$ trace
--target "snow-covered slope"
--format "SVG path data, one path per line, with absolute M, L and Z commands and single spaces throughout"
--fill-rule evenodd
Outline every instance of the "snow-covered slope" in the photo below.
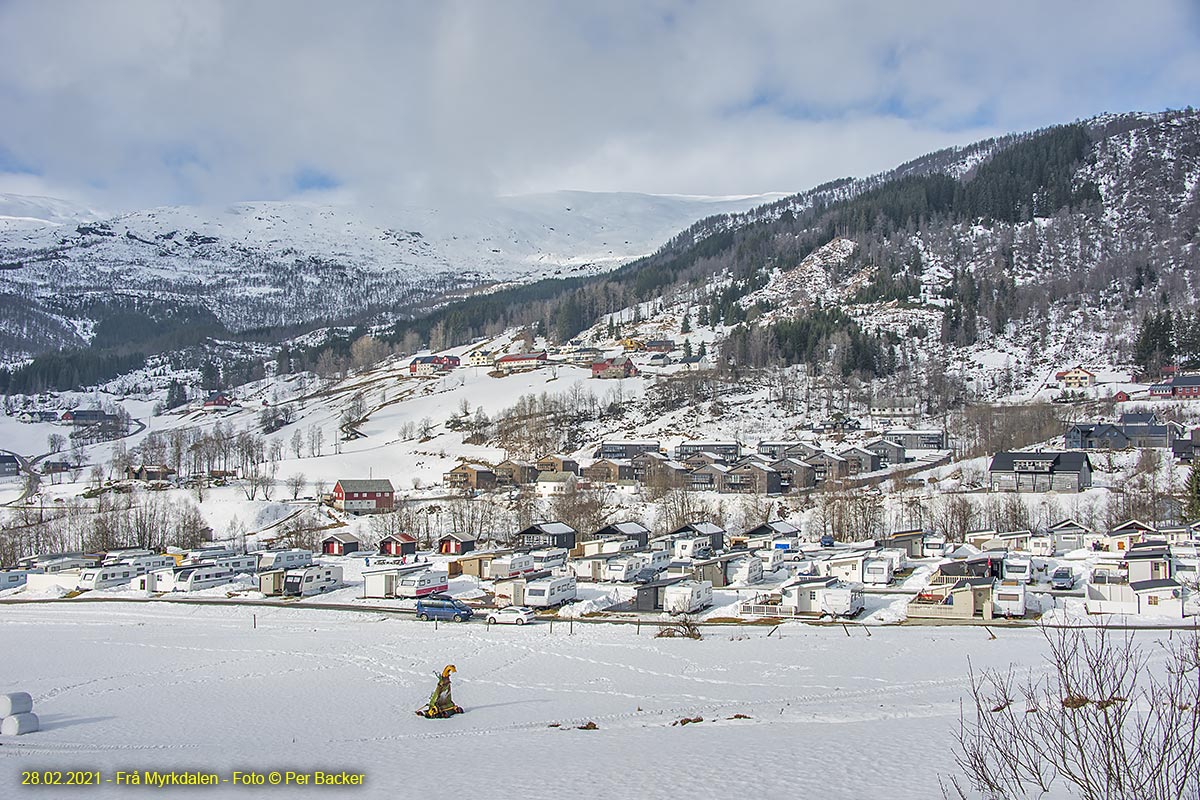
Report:
M 767 195 L 721 198 L 561 192 L 458 202 L 443 207 L 386 209 L 380 207 L 284 202 L 243 203 L 222 208 L 168 207 L 139 211 L 105 219 L 58 201 L 14 196 L 0 197 L 0 215 L 25 222 L 0 229 L 0 263 L 15 267 L 5 272 L 10 288 L 35 303 L 62 310 L 67 317 L 84 313 L 65 298 L 92 301 L 120 293 L 186 300 L 207 307 L 231 329 L 313 322 L 422 303 L 445 291 L 496 282 L 601 272 L 651 252 L 682 228 L 709 215 L 743 210 L 777 198 Z

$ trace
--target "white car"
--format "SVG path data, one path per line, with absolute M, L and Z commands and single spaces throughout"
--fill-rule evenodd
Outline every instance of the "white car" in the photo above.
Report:
M 523 625 L 536 619 L 535 614 L 531 608 L 520 606 L 509 606 L 504 608 L 495 610 L 488 615 L 487 620 L 488 624 L 508 624 Z

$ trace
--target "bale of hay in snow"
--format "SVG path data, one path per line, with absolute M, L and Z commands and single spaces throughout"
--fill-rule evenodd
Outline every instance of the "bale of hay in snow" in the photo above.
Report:
M 5 717 L 0 724 L 0 735 L 21 735 L 38 731 L 40 727 L 40 721 L 35 713 L 22 713 Z
M 21 714 L 32 712 L 32 698 L 27 692 L 13 692 L 12 693 L 0 694 L 0 718 Z

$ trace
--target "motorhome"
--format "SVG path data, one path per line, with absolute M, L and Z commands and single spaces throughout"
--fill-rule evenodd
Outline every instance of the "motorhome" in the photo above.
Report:
M 395 596 L 405 598 L 419 598 L 447 591 L 448 587 L 448 573 L 443 570 L 424 570 L 426 571 L 400 576 L 395 583 Z
M 323 593 L 337 588 L 342 585 L 342 567 L 334 565 L 311 565 L 286 571 L 283 584 L 283 595 L 288 596 L 308 596 Z
M 531 607 L 541 608 L 556 607 L 575 600 L 578 596 L 575 576 L 563 576 L 531 581 L 524 587 L 524 605 Z
M 313 561 L 313 552 L 305 549 L 287 549 L 285 550 L 273 550 L 261 551 L 257 552 L 259 569 L 263 571 L 277 569 L 292 569 L 311 565 Z
M 703 581 L 685 580 L 667 587 L 664 591 L 663 602 L 663 610 L 672 614 L 684 614 L 693 613 L 711 605 L 713 597 L 712 585 L 710 581 Z

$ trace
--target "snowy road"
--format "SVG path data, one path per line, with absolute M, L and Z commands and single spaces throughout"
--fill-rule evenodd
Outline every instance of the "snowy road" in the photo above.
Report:
M 970 656 L 976 667 L 1006 664 L 1041 665 L 1042 638 L 1035 630 L 999 630 L 995 641 L 982 629 L 956 628 L 844 630 L 791 625 L 767 639 L 767 628 L 710 629 L 704 641 L 653 639 L 650 627 L 595 625 L 515 627 L 417 625 L 377 615 L 267 608 L 55 604 L 0 608 L 0 688 L 30 691 L 46 730 L 22 737 L 0 737 L 0 794 L 10 797 L 124 797 L 158 790 L 105 786 L 76 790 L 19 788 L 21 770 L 200 769 L 229 775 L 234 769 L 351 771 L 365 773 L 364 787 L 286 791 L 223 785 L 195 796 L 440 797 L 545 798 L 576 794 L 598 798 L 742 796 L 925 798 L 939 796 L 936 777 L 951 770 L 950 752 Z M 448 720 L 424 721 L 413 714 L 433 689 L 433 673 L 447 663 L 456 663 L 455 698 L 469 713 Z M 671 726 L 684 716 L 705 718 L 702 724 Z M 575 729 L 591 720 L 599 730 Z

